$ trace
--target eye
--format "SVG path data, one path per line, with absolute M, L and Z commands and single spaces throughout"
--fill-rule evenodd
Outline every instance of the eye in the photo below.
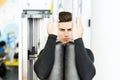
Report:
M 58 29 L 61 31 L 65 31 L 65 29 L 60 29 L 62 28 Z
M 68 29 L 68 31 L 72 31 L 72 29 Z

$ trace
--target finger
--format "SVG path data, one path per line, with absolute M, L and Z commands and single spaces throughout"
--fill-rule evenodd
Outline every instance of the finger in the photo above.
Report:
M 77 19 L 77 23 L 80 23 L 80 17 L 78 15 Z
M 50 15 L 50 23 L 54 22 L 53 21 L 53 15 Z
M 79 18 L 80 17 L 76 17 L 76 26 L 78 29 L 80 25 Z

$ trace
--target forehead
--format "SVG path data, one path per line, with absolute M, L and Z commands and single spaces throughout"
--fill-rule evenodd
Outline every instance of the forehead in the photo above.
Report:
M 69 22 L 62 22 L 58 23 L 58 27 L 61 28 L 72 28 L 72 22 L 71 21 Z

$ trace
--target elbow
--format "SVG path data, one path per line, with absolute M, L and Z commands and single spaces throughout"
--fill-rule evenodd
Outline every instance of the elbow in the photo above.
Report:
M 40 79 L 40 75 L 39 70 L 37 63 L 38 62 L 35 62 L 34 67 L 34 71 L 37 77 Z
M 37 77 L 41 80 L 47 79 L 47 72 L 46 74 L 47 70 L 46 72 L 45 67 L 44 69 L 40 63 L 36 61 L 34 65 L 34 71 Z
M 96 74 L 96 70 L 94 64 L 88 72 L 86 76 L 86 79 L 84 80 L 92 80 Z
M 39 79 L 42 79 L 43 78 L 41 74 L 40 68 L 40 64 L 38 64 L 37 60 L 34 65 L 34 71 L 36 75 Z
M 80 72 L 80 78 L 83 80 L 92 80 L 94 77 L 96 73 L 96 70 L 93 64 L 92 66 L 88 66 L 90 67 L 84 71 L 83 70 L 81 74 Z
M 94 65 L 91 71 L 91 80 L 96 74 L 96 70 Z

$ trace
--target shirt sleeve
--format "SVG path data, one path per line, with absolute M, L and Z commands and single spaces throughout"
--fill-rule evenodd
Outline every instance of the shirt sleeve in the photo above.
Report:
M 82 38 L 77 38 L 79 39 L 74 40 L 75 46 L 75 55 L 76 63 L 76 67 L 78 71 L 79 77 L 80 75 L 80 80 L 92 80 L 92 79 L 94 76 L 96 72 L 93 62 L 90 58 L 84 46 Z
M 86 48 L 87 53 L 91 61 L 94 63 L 94 56 L 91 50 Z
M 34 70 L 36 74 L 38 77 L 39 78 L 42 80 L 46 79 L 49 75 L 52 69 L 54 61 L 54 57 L 55 51 L 56 40 L 57 36 L 52 34 L 51 33 L 48 37 L 48 39 L 45 46 L 43 51 L 41 51 L 41 53 L 39 55 L 37 60 L 34 65 Z

